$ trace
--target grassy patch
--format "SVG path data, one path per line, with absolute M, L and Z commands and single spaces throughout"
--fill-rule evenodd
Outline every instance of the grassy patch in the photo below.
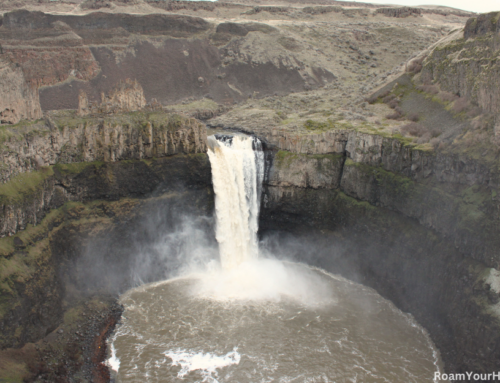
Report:
M 283 150 L 279 150 L 276 154 L 275 156 L 276 166 L 279 168 L 285 167 L 289 167 L 294 159 L 298 158 L 298 154 L 296 153 L 291 152 Z
M 104 165 L 104 162 L 100 161 L 95 161 L 93 162 L 80 162 L 64 164 L 57 163 L 59 164 L 54 165 L 54 169 L 56 169 L 62 174 L 76 174 L 80 173 L 86 168 L 90 166 L 94 166 L 98 169 Z M 120 162 L 124 162 L 126 161 L 122 161 Z
M 335 128 L 335 127 L 334 123 L 330 120 L 328 120 L 324 122 L 320 122 L 309 119 L 304 123 L 304 126 L 307 130 L 312 131 L 326 131 Z
M 28 375 L 28 371 L 27 367 L 25 363 L 19 362 L 12 360 L 6 359 L 1 361 L 0 366 L 0 383 L 22 383 L 26 380 L 23 379 Z
M 346 159 L 344 166 L 352 166 L 357 168 L 365 174 L 374 178 L 378 186 L 382 188 L 395 197 L 402 198 L 407 197 L 414 188 L 415 184 L 411 179 L 386 170 L 380 167 L 374 167 L 363 163 L 355 162 L 350 159 Z
M 53 171 L 52 167 L 47 167 L 38 171 L 26 172 L 13 177 L 10 181 L 0 185 L 0 203 L 8 204 L 28 200 L 30 196 L 36 190 L 43 185 L 43 183 L 48 177 L 53 175 Z

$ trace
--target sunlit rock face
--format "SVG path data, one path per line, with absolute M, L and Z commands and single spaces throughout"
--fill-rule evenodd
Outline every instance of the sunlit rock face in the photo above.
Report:
M 30 120 L 37 119 L 42 117 L 42 113 L 39 101 L 38 92 L 37 88 L 28 84 L 25 80 L 22 70 L 18 67 L 4 54 L 0 54 L 0 123 L 5 124 L 13 124 L 18 123 L 21 119 Z

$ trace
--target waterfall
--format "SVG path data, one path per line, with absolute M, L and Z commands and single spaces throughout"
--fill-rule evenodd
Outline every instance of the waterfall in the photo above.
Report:
M 208 137 L 208 153 L 212 170 L 212 177 L 215 194 L 216 222 L 216 238 L 219 244 L 219 249 L 221 264 L 224 269 L 231 269 L 246 261 L 258 259 L 258 244 L 257 237 L 260 200 L 264 170 L 264 157 L 260 140 L 254 137 L 238 136 L 233 137 L 217 135 Z

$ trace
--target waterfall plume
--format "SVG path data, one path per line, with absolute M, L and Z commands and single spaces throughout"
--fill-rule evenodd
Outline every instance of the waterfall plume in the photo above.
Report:
M 216 238 L 219 244 L 219 248 L 221 264 L 224 269 L 231 269 L 246 261 L 258 259 L 258 243 L 257 236 L 261 189 L 264 170 L 264 158 L 260 140 L 254 137 L 240 136 L 231 137 L 218 135 L 208 137 L 209 148 L 208 153 L 212 169 L 212 177 L 215 194 L 216 222 Z

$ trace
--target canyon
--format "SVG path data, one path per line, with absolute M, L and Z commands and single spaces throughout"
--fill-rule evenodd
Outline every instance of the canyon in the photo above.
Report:
M 160 255 L 134 276 L 140 249 L 152 247 L 157 239 L 146 227 L 153 226 L 166 233 L 178 224 L 182 215 L 210 217 L 215 209 L 206 137 L 216 132 L 240 132 L 258 137 L 263 142 L 265 169 L 259 226 L 261 240 L 279 232 L 276 246 L 287 250 L 293 258 L 370 286 L 424 326 L 440 351 L 447 373 L 498 371 L 500 356 L 500 242 L 498 84 L 498 13 L 475 15 L 448 9 L 382 7 L 341 2 L 316 2 L 306 6 L 290 2 L 271 6 L 242 2 L 60 2 L 65 11 L 56 12 L 50 3 L 22 2 L 23 10 L 5 3 L 1 23 L 0 114 L 0 181 L 0 378 L 23 381 L 106 381 L 106 368 L 98 351 L 121 314 L 115 296 L 135 284 L 159 280 L 174 274 L 179 263 L 162 264 Z M 302 246 L 287 248 L 289 235 L 301 240 Z

